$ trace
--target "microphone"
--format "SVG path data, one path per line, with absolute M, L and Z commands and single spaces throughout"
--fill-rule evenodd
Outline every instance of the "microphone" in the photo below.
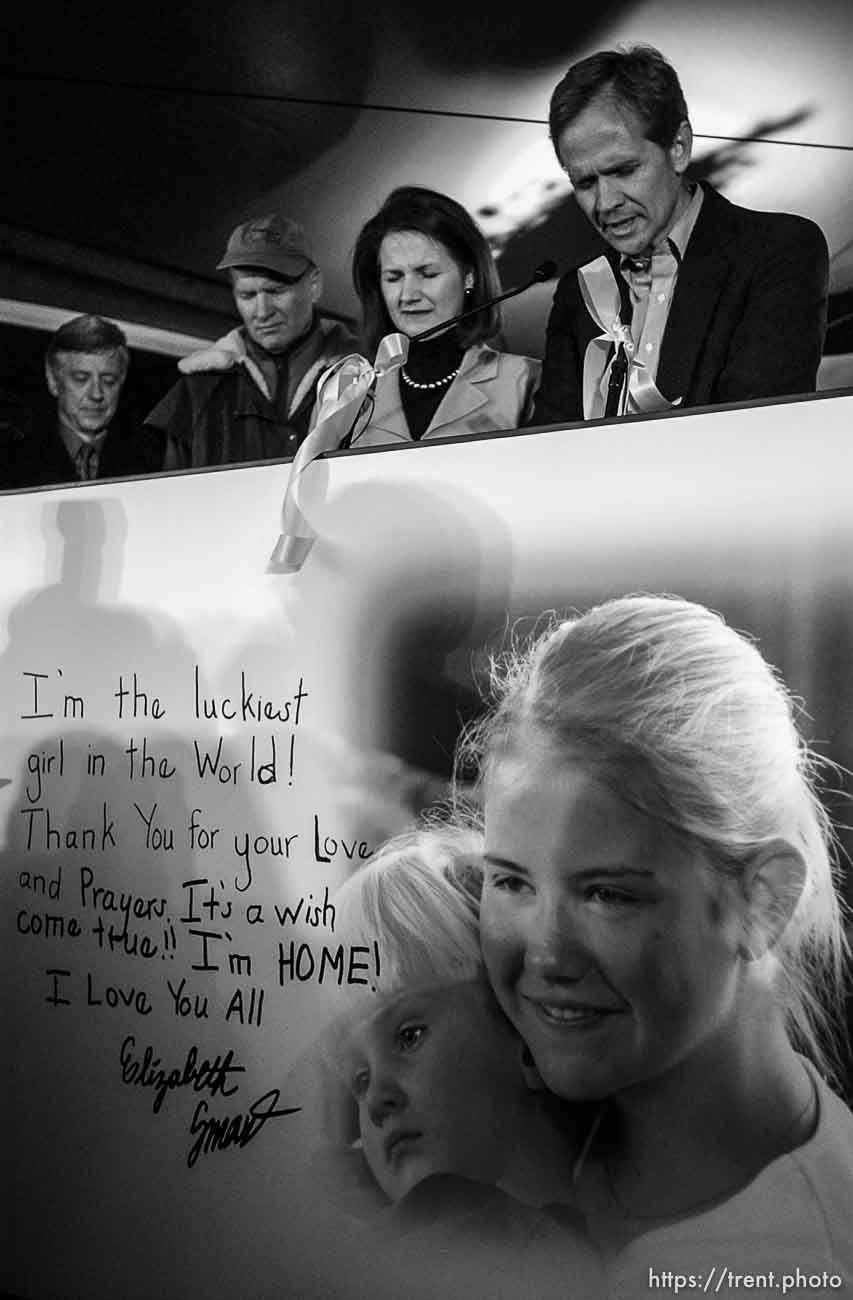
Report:
M 538 282 L 545 282 L 555 277 L 558 270 L 557 262 L 549 259 L 542 263 L 535 269 L 531 278 L 530 284 Z
M 618 416 L 628 369 L 628 357 L 624 343 L 619 343 L 612 361 L 606 397 L 604 419 L 611 419 Z
M 411 337 L 410 345 L 422 343 L 453 327 L 458 323 L 482 311 L 487 310 L 501 302 L 524 292 L 535 284 L 548 281 L 556 275 L 558 268 L 554 260 L 547 260 L 538 266 L 527 281 L 498 295 L 485 303 L 467 310 L 417 335 Z

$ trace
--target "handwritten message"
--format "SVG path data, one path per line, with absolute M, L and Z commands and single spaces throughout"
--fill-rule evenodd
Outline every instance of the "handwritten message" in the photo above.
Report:
M 184 682 L 169 677 L 169 698 L 132 670 L 105 681 L 97 697 L 75 691 L 63 669 L 37 666 L 20 673 L 17 717 L 33 733 L 11 818 L 16 854 L 15 933 L 38 977 L 38 1004 L 51 1016 L 69 1009 L 116 1025 L 116 1076 L 128 1090 L 146 1095 L 155 1116 L 189 1098 L 186 1159 L 190 1168 L 203 1156 L 250 1144 L 270 1122 L 299 1112 L 299 1099 L 283 1098 L 279 1080 L 249 1100 L 238 1096 L 247 1076 L 239 1045 L 226 1036 L 264 1032 L 270 999 L 289 997 L 300 987 L 351 984 L 375 987 L 382 966 L 378 943 L 354 946 L 336 941 L 332 875 L 337 880 L 371 855 L 374 844 L 342 833 L 300 785 L 301 745 L 311 718 L 312 692 L 299 672 L 262 685 L 245 669 L 236 669 L 229 691 L 211 691 L 196 664 Z M 176 1028 L 191 1040 L 175 1054 Z M 194 1040 L 204 1030 L 205 1047 Z

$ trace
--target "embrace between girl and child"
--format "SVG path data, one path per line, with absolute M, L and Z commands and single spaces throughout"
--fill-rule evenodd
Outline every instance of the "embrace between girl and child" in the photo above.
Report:
M 816 792 L 817 761 L 798 732 L 789 692 L 753 644 L 704 607 L 670 597 L 626 597 L 554 625 L 498 672 L 496 706 L 462 743 L 478 770 L 478 817 L 416 831 L 390 842 L 338 891 L 336 928 L 347 941 L 381 944 L 379 988 L 343 988 L 323 1049 L 354 1110 L 351 1156 L 370 1172 L 376 1202 L 365 1191 L 361 1213 L 424 1239 L 423 1270 L 477 1262 L 450 1293 L 637 1297 L 679 1287 L 723 1293 L 853 1295 L 853 1116 L 832 1088 L 842 1086 L 844 940 L 832 828 Z M 435 1225 L 458 1225 L 458 1251 Z M 499 1260 L 488 1281 L 479 1264 Z

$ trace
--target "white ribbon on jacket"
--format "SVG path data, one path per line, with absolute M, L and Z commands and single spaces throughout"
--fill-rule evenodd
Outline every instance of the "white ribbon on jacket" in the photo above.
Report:
M 348 434 L 354 439 L 369 420 L 372 412 L 374 386 L 379 378 L 405 364 L 408 355 L 409 338 L 401 333 L 395 333 L 384 337 L 380 342 L 373 366 L 360 353 L 345 356 L 326 369 L 318 381 L 313 427 L 297 451 L 292 463 L 282 507 L 281 532 L 268 563 L 267 572 L 294 573 L 300 570 L 316 538 L 316 533 L 303 514 L 299 500 L 301 477 L 310 463 L 327 452 L 338 449 Z
M 682 399 L 668 400 L 658 389 L 647 368 L 636 354 L 636 346 L 629 327 L 621 319 L 622 304 L 619 288 L 610 263 L 604 255 L 578 270 L 579 287 L 587 310 L 602 333 L 587 344 L 583 366 L 583 410 L 585 419 L 601 418 L 604 414 L 606 398 L 606 377 L 608 373 L 611 348 L 623 345 L 629 363 L 627 380 L 618 414 L 662 411 L 678 406 Z

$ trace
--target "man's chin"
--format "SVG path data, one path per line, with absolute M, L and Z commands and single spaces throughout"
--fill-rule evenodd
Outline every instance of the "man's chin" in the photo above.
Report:
M 273 354 L 282 353 L 289 348 L 293 340 L 290 336 L 283 337 L 279 332 L 268 332 L 259 331 L 250 335 L 254 343 L 263 350 Z
M 605 228 L 601 232 L 607 243 L 622 255 L 636 256 L 644 252 L 648 245 L 645 228 L 641 223 L 634 221 L 622 231 L 611 228 Z

